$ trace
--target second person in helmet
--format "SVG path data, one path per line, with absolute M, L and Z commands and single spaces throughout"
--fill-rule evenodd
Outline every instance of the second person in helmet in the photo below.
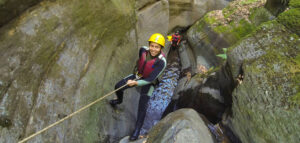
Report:
M 111 106 L 115 106 L 122 103 L 123 99 L 123 93 L 125 89 L 136 86 L 141 86 L 140 98 L 138 108 L 138 112 L 136 124 L 134 132 L 130 136 L 129 140 L 135 140 L 138 138 L 140 130 L 143 124 L 147 109 L 149 99 L 154 89 L 154 84 L 157 79 L 162 73 L 167 65 L 166 60 L 162 52 L 162 49 L 165 45 L 165 38 L 160 33 L 154 33 L 149 39 L 149 47 L 145 46 L 141 47 L 139 51 L 139 59 L 137 65 L 137 74 L 132 74 L 119 81 L 115 86 L 115 90 L 126 84 L 128 85 L 116 92 L 117 98 L 118 99 L 110 100 Z

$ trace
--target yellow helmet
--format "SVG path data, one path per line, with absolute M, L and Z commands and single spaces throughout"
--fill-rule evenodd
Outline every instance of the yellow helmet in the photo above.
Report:
M 154 42 L 162 46 L 163 47 L 165 47 L 165 39 L 163 35 L 159 33 L 154 33 L 156 34 L 152 34 L 148 41 L 150 42 Z

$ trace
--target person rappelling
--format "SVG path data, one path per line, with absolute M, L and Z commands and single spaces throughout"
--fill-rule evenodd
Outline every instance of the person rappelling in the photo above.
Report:
M 117 89 L 127 84 L 127 85 L 116 92 L 117 98 L 109 101 L 110 105 L 114 108 L 117 104 L 121 104 L 123 100 L 123 93 L 125 89 L 137 86 L 141 86 L 140 98 L 138 106 L 138 110 L 137 119 L 134 132 L 130 136 L 129 140 L 132 141 L 136 140 L 139 136 L 140 130 L 143 124 L 148 106 L 148 102 L 154 90 L 154 86 L 158 78 L 162 73 L 166 67 L 167 63 L 164 55 L 162 50 L 165 46 L 165 39 L 163 35 L 158 33 L 154 33 L 148 40 L 149 44 L 149 47 L 145 46 L 141 47 L 139 51 L 139 58 L 137 64 L 137 73 L 131 74 L 118 82 L 115 86 L 115 89 Z
M 181 37 L 178 30 L 174 33 L 176 34 L 172 34 L 171 42 L 171 46 L 173 50 L 177 49 L 179 46 L 180 40 L 181 42 Z

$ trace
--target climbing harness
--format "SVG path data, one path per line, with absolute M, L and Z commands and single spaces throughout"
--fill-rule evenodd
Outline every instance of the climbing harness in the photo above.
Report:
M 116 92 L 122 88 L 128 85 L 126 84 L 122 86 L 101 97 L 87 105 L 72 113 L 58 121 L 52 124 L 37 132 L 33 134 L 18 142 L 19 143 L 23 143 L 36 136 L 53 127 L 58 124 L 59 124 L 64 121 L 68 119 L 82 111 L 86 109 L 100 101 L 107 97 Z M 134 80 L 136 80 L 135 78 Z

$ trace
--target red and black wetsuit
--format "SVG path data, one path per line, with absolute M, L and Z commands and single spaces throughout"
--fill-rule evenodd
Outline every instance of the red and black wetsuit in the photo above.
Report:
M 138 113 L 136 125 L 136 129 L 139 131 L 143 124 L 147 109 L 148 102 L 154 90 L 154 86 L 153 83 L 162 73 L 167 65 L 166 60 L 162 53 L 155 57 L 151 57 L 150 53 L 149 52 L 149 48 L 145 46 L 144 45 L 141 49 L 140 47 L 139 56 L 139 60 L 138 69 L 139 73 L 143 75 L 141 79 L 137 80 L 137 86 L 141 86 L 141 90 L 139 103 L 138 108 Z M 135 74 L 131 74 L 118 82 L 115 86 L 115 90 L 122 86 L 126 84 L 128 80 L 132 80 L 137 78 Z M 116 92 L 118 98 L 122 103 L 123 97 L 123 93 L 125 89 L 130 88 L 132 88 L 130 86 L 126 86 L 120 90 Z
M 180 42 L 181 38 L 182 37 L 178 34 L 173 34 L 172 37 L 171 42 L 172 40 L 172 45 L 171 45 L 173 49 L 176 49 L 178 46 Z

